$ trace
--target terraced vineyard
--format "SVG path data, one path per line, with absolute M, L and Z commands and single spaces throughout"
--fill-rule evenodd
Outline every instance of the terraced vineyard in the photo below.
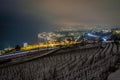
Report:
M 40 58 L 35 60 L 34 60 L 24 63 L 0 68 L 0 80 L 107 80 L 108 75 L 118 68 L 116 66 L 119 58 L 117 54 L 119 54 L 116 49 L 117 49 L 116 45 L 114 44 L 106 44 L 104 48 L 99 47 L 99 46 L 87 48 L 81 48 L 83 49 L 77 48 L 63 48 L 56 52 Z

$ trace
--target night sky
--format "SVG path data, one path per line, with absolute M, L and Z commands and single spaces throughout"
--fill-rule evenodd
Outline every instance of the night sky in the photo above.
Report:
M 25 42 L 31 43 L 38 42 L 37 34 L 40 32 L 44 32 L 51 31 L 57 29 L 57 27 L 62 27 L 62 25 L 76 27 L 74 26 L 78 26 L 81 24 L 107 24 L 112 25 L 116 24 L 120 25 L 120 4 L 119 6 L 120 0 L 0 0 L 0 49 L 5 48 L 3 47 L 13 46 L 16 44 L 21 44 Z

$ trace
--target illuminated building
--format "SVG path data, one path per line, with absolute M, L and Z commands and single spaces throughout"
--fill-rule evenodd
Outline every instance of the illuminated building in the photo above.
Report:
M 24 47 L 28 46 L 28 43 L 24 43 L 23 46 Z

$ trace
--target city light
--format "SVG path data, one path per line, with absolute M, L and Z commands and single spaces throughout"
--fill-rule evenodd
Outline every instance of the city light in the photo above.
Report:
M 120 30 L 114 30 L 112 34 L 112 32 L 109 32 L 112 30 L 107 30 L 97 31 L 99 32 L 92 30 L 92 32 L 88 31 L 61 31 L 51 32 L 47 32 L 39 33 L 38 36 L 39 41 L 40 39 L 39 43 L 33 44 L 28 44 L 27 42 L 23 44 L 23 45 L 20 49 L 21 51 L 30 50 L 38 49 L 49 48 L 54 48 L 58 47 L 65 46 L 75 45 L 81 43 L 83 39 L 89 43 L 90 41 L 90 43 L 95 41 L 97 42 L 101 40 L 103 41 L 101 42 L 106 42 L 111 36 L 113 34 L 120 34 Z M 15 48 L 5 48 L 5 49 L 0 51 L 0 54 L 4 54 L 9 52 L 13 52 L 16 51 Z
M 69 41 L 65 40 L 67 41 L 62 42 L 64 41 L 58 42 L 49 42 L 37 44 L 31 45 L 26 46 L 21 48 L 21 50 L 30 50 L 34 49 L 47 48 L 53 48 L 61 46 L 66 46 L 78 44 L 78 42 L 73 41 Z
M 107 40 L 104 36 L 103 39 L 102 37 L 103 41 L 107 41 Z
M 100 37 L 95 35 L 94 35 L 90 33 L 89 33 L 86 35 L 93 37 Z
M 120 30 L 118 30 L 114 31 L 118 34 L 120 34 Z

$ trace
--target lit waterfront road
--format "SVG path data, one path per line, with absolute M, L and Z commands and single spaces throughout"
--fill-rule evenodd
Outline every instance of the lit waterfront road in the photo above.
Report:
M 43 51 L 52 50 L 50 49 L 37 49 L 35 50 L 24 51 L 20 51 L 8 53 L 4 55 L 2 55 L 0 56 L 0 60 L 5 59 L 10 59 L 18 57 L 21 57 L 31 53 L 34 53 Z

